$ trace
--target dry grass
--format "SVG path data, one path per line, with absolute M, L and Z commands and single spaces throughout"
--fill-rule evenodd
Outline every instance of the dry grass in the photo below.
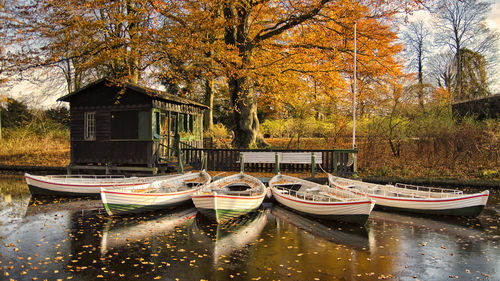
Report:
M 15 132 L 7 132 L 6 136 L 0 141 L 0 164 L 5 165 L 19 165 L 42 166 L 67 166 L 70 161 L 70 148 L 69 135 L 64 133 L 54 134 L 49 134 L 42 136 L 30 133 Z
M 487 135 L 480 132 L 461 134 L 456 132 L 452 135 L 443 135 L 424 140 L 412 139 L 407 139 L 401 142 L 400 156 L 394 156 L 387 141 L 383 138 L 375 136 L 365 137 L 360 137 L 357 142 L 358 148 L 358 162 L 359 174 L 363 177 L 371 176 L 419 178 L 491 179 L 500 180 L 500 140 L 497 132 L 494 136 L 490 130 Z M 300 149 L 347 149 L 353 147 L 350 137 L 336 139 L 314 138 L 305 138 L 300 141 Z M 292 140 L 289 146 L 290 139 L 274 139 L 266 139 L 273 147 L 297 149 L 296 140 Z
M 489 130 L 488 135 L 472 134 L 446 136 L 424 140 L 407 139 L 401 143 L 399 158 L 394 156 L 387 141 L 379 137 L 364 138 L 360 137 L 357 142 L 359 151 L 358 160 L 359 173 L 362 177 L 373 176 L 416 178 L 445 178 L 468 179 L 500 179 L 500 133 Z M 70 160 L 70 153 L 69 132 L 61 132 L 39 135 L 20 130 L 4 133 L 4 137 L 0 142 L 0 164 L 5 165 L 62 166 L 68 165 Z M 339 149 L 351 147 L 350 137 L 336 139 L 316 138 L 305 138 L 300 140 L 300 148 L 305 149 Z M 285 138 L 266 139 L 274 147 L 296 149 L 297 145 L 296 140 Z M 236 172 L 212 172 L 212 176 L 217 175 L 226 176 Z M 273 173 L 256 173 L 262 177 L 272 177 Z M 295 176 L 303 177 L 304 173 L 299 173 Z M 318 173 L 318 177 L 324 176 Z

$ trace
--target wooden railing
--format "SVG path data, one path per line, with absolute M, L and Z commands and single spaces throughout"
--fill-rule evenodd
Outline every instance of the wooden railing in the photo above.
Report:
M 196 168 L 204 168 L 213 171 L 240 171 L 240 152 L 257 152 L 261 151 L 272 152 L 318 152 L 322 154 L 322 164 L 316 164 L 318 172 L 323 171 L 337 175 L 343 176 L 347 176 L 353 173 L 353 167 L 352 154 L 357 152 L 357 150 L 265 150 L 235 149 L 228 149 L 182 148 L 183 162 Z M 311 169 L 311 164 L 280 163 L 280 169 L 283 173 L 290 172 L 309 172 Z M 245 171 L 258 172 L 274 172 L 274 163 L 247 163 L 245 167 Z

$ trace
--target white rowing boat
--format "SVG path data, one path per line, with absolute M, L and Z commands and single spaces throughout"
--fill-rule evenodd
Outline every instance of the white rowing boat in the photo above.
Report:
M 284 206 L 304 214 L 322 219 L 343 221 L 364 224 L 367 220 L 374 206 L 374 202 L 367 197 L 358 195 L 349 191 L 344 191 L 294 177 L 278 174 L 269 181 L 269 186 L 276 201 Z
M 105 208 L 108 214 L 111 215 L 134 213 L 163 209 L 179 205 L 191 200 L 191 195 L 204 185 L 208 184 L 211 180 L 210 175 L 203 170 L 202 172 L 188 173 L 168 178 L 150 183 L 146 185 L 139 186 L 111 187 L 101 187 L 100 195 Z
M 101 187 L 137 187 L 146 186 L 152 182 L 169 178 L 176 175 L 157 176 L 149 177 L 125 177 L 122 175 L 53 175 L 41 176 L 25 173 L 25 179 L 32 195 L 45 195 L 68 196 L 98 196 L 100 191 Z
M 478 216 L 481 212 L 486 204 L 489 196 L 488 190 L 478 193 L 470 194 L 465 194 L 461 191 L 450 189 L 418 186 L 401 184 L 391 185 L 381 185 L 333 176 L 329 174 L 329 182 L 331 186 L 343 190 L 349 190 L 361 194 L 366 195 L 375 200 L 377 206 L 387 209 L 410 212 L 433 214 L 439 214 L 461 216 Z
M 233 175 L 219 179 L 204 187 L 192 195 L 193 202 L 199 211 L 208 218 L 218 223 L 234 218 L 247 213 L 259 207 L 263 201 L 267 190 L 263 183 L 256 178 L 243 173 Z

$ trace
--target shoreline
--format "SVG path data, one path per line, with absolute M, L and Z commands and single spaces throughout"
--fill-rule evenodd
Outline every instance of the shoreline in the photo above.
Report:
M 52 173 L 57 172 L 66 174 L 67 172 L 67 167 L 59 166 L 43 166 L 21 165 L 8 165 L 0 164 L 0 174 L 23 174 L 27 172 L 31 172 Z
M 496 180 L 466 179 L 461 180 L 457 179 L 443 179 L 421 178 L 408 178 L 386 177 L 381 177 L 370 176 L 362 178 L 362 179 L 367 182 L 379 184 L 400 183 L 425 186 L 431 186 L 447 188 L 485 188 L 500 189 L 500 181 Z M 63 166 L 41 166 L 19 165 L 6 165 L 0 164 L 0 174 L 5 175 L 13 174 L 16 175 L 21 175 L 25 173 L 37 172 L 43 174 L 57 173 L 60 174 L 67 174 L 67 167 Z M 327 183 L 327 177 L 320 177 L 312 178 L 307 175 L 304 179 L 321 183 Z

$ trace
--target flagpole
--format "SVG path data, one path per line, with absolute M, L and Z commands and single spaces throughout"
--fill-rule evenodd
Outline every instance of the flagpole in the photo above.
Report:
M 355 21 L 354 26 L 354 74 L 353 95 L 353 150 L 357 150 L 356 141 L 356 105 L 357 83 L 357 32 L 356 28 L 357 26 Z M 352 154 L 353 158 L 353 172 L 355 176 L 357 172 L 357 151 Z
M 356 63 L 357 55 L 357 48 L 356 43 L 357 45 L 356 38 L 356 21 L 354 24 L 354 73 L 353 94 L 353 149 L 356 149 L 356 101 L 357 81 L 357 67 L 356 69 L 357 61 Z

